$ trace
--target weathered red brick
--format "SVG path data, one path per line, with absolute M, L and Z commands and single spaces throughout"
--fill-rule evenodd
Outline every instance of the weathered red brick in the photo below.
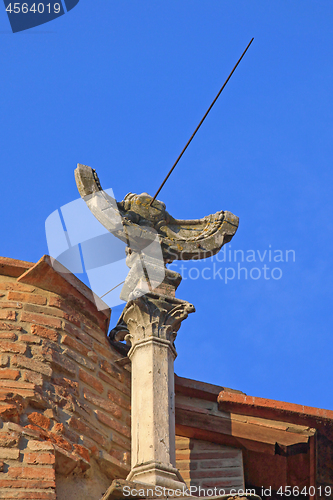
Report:
M 33 323 L 41 325 L 48 326 L 55 328 L 61 328 L 62 323 L 60 319 L 47 316 L 41 314 L 29 313 L 25 311 L 22 312 L 21 321 L 24 322 Z
M 83 458 L 88 462 L 90 462 L 90 454 L 88 449 L 82 446 L 77 444 L 73 444 L 73 448 L 74 452 L 75 452 Z
M 130 438 L 131 433 L 130 432 L 130 428 L 122 424 L 118 421 L 109 417 L 99 410 L 95 410 L 95 413 L 99 421 L 101 422 L 112 429 L 113 429 L 127 437 Z
M 3 309 L 8 308 L 21 309 L 22 307 L 22 303 L 18 302 L 10 301 L 1 301 L 0 304 L 0 308 Z M 1 297 L 1 293 L 0 295 Z
M 45 277 L 52 281 L 52 289 L 55 293 L 52 297 L 58 297 L 60 292 L 61 297 L 65 296 L 67 305 L 76 309 L 80 308 L 85 315 L 89 316 L 109 318 L 110 314 L 110 310 L 105 305 L 106 311 L 98 311 L 94 302 L 93 301 L 93 295 L 89 289 L 81 282 L 72 275 L 66 275 L 67 280 L 64 280 L 62 276 L 54 276 L 55 272 L 52 268 L 52 278 L 49 277 L 51 273 L 49 268 L 52 264 L 49 257 L 44 257 L 35 267 L 36 270 L 35 275 L 39 277 L 42 270 Z M 59 306 L 62 307 L 60 298 Z M 87 298 L 87 291 L 88 293 L 90 298 Z
M 0 319 L 5 320 L 16 320 L 16 312 L 11 310 L 0 310 Z
M 198 452 L 191 452 L 191 459 L 194 460 L 216 459 L 224 459 L 233 458 L 237 457 L 239 452 L 236 448 L 233 452 L 233 450 L 223 451 L 218 452 L 220 451 Z
M 94 350 L 100 354 L 101 355 L 108 359 L 110 359 L 114 353 L 113 352 L 111 346 L 109 346 L 109 345 L 105 347 L 100 345 L 99 343 L 95 342 L 94 346 Z M 114 356 L 116 360 L 119 355 L 117 356 Z
M 71 443 L 62 437 L 58 435 L 51 433 L 49 435 L 49 439 L 55 444 L 61 448 L 66 449 L 64 450 L 71 451 L 72 449 L 72 443 Z
M 12 331 L 10 332 L 1 332 L 0 330 L 0 339 L 10 340 L 14 340 L 13 341 L 17 339 L 17 334 Z
M 190 472 L 189 470 L 179 469 L 179 470 L 181 473 L 182 478 L 185 480 L 189 480 L 191 478 L 190 476 Z M 193 483 L 191 480 L 191 485 L 193 485 Z
M 184 450 L 179 451 L 177 450 L 176 450 L 176 460 L 179 461 L 190 460 L 190 455 L 191 453 L 189 449 L 187 452 Z
M 33 390 L 35 389 L 35 385 L 31 383 L 18 381 L 14 380 L 2 380 L 0 386 L 1 384 L 1 389 L 7 388 L 16 389 L 29 389 Z
M 230 468 L 224 468 L 222 473 L 221 469 L 215 470 L 199 470 L 191 472 L 191 478 L 195 479 L 199 479 L 201 478 L 205 479 L 212 478 L 221 478 L 222 475 L 222 479 L 229 477 L 233 477 L 238 476 L 238 472 L 237 468 L 233 467 Z
M 131 389 L 131 371 L 125 368 L 124 366 L 124 383 L 127 388 Z
M 5 419 L 8 418 L 14 418 L 16 422 L 19 416 L 19 412 L 16 405 L 12 404 L 5 404 L 1 403 L 0 406 L 0 416 Z
M 42 479 L 51 481 L 55 479 L 55 470 L 50 467 L 36 467 L 32 466 L 28 467 L 21 467 L 11 466 L 8 470 L 8 476 L 12 478 L 23 479 Z
M 1 354 L 0 357 L 0 367 L 4 367 L 8 365 L 9 361 L 9 356 L 6 354 Z
M 55 491 L 34 492 L 30 492 L 26 491 L 24 492 L 20 491 L 14 490 L 4 490 L 0 491 L 0 499 L 10 500 L 14 499 L 33 500 L 56 500 L 56 495 Z
M 60 423 L 55 423 L 52 428 L 52 432 L 59 435 L 63 435 L 65 430 L 64 424 Z
M 54 350 L 50 349 L 49 352 L 49 358 L 51 362 L 51 366 L 52 366 L 61 372 L 63 372 L 69 375 L 74 378 L 76 377 L 77 367 L 77 365 L 69 360 L 69 359 L 65 357 L 63 353 L 60 353 Z
M 33 324 L 31 327 L 31 334 L 46 339 L 56 342 L 58 341 L 59 335 L 56 331 L 56 330 L 46 328 L 40 325 Z
M 32 371 L 34 371 L 42 374 L 47 376 L 51 376 L 52 374 L 52 369 L 47 363 L 32 359 L 21 356 L 16 355 L 12 357 L 12 365 L 16 366 L 20 368 L 26 368 Z
M 45 442 L 43 441 L 29 440 L 28 445 L 28 447 L 30 450 L 37 451 L 54 450 L 54 448 L 53 444 L 47 441 Z
M 55 480 L 49 481 L 51 480 L 32 480 L 26 479 L 28 480 L 10 479 L 0 479 L 0 488 L 10 488 L 27 489 L 31 489 L 35 488 L 42 489 L 55 488 Z
M 81 369 L 79 371 L 79 378 L 84 382 L 101 394 L 103 394 L 102 393 L 104 389 L 102 383 L 95 377 L 91 375 L 85 371 Z
M 106 360 L 102 360 L 100 363 L 100 365 L 101 369 L 105 371 L 107 373 L 121 382 L 125 381 L 124 380 L 124 376 L 122 372 L 116 367 L 107 361 Z
M 72 395 L 68 389 L 59 386 L 55 386 L 54 389 L 54 393 L 53 391 L 50 395 L 50 399 L 55 402 L 58 407 L 67 411 L 71 413 L 75 412 L 76 406 L 76 400 Z
M 69 429 L 68 425 L 66 423 L 66 425 L 59 423 L 55 423 L 51 430 L 52 434 L 55 434 L 64 438 L 69 441 L 72 445 L 80 443 L 79 442 L 80 438 L 76 432 Z
M 88 355 L 89 360 L 90 360 L 94 363 L 96 364 L 98 361 L 98 356 L 95 352 L 91 350 L 90 352 L 89 350 L 87 357 Z
M 221 478 L 217 480 L 206 480 L 208 481 L 203 480 L 201 484 L 202 487 L 207 489 L 216 487 L 225 489 L 227 491 L 231 488 L 242 489 L 242 485 L 240 483 L 237 487 L 237 485 L 235 485 L 235 478 L 228 479 L 224 478 Z M 191 482 L 192 484 L 192 479 Z
M 44 440 L 48 439 L 48 432 L 33 424 L 28 424 L 30 425 L 27 425 L 23 428 L 28 432 L 33 432 L 35 433 L 34 437 L 37 437 Z
M 30 423 L 34 424 L 46 430 L 48 430 L 50 427 L 51 422 L 49 418 L 44 416 L 43 414 L 36 412 L 30 413 L 27 417 Z
M 42 345 L 35 345 L 30 348 L 32 356 L 36 359 L 38 359 L 44 361 L 52 362 L 53 357 L 54 353 L 55 352 L 59 353 L 59 347 L 55 344 L 54 343 L 47 340 L 43 340 Z
M 65 321 L 64 330 L 68 333 L 73 337 L 73 336 L 80 341 L 91 348 L 93 347 L 93 341 L 90 336 L 86 334 L 81 330 L 70 324 L 66 322 Z
M 130 454 L 121 450 L 110 449 L 109 454 L 115 458 L 119 461 L 127 465 L 130 464 Z
M 43 379 L 42 374 L 35 372 L 27 370 L 23 370 L 25 371 L 21 371 L 21 375 L 23 380 L 27 382 L 30 382 L 36 385 L 37 386 L 42 386 L 43 384 Z
M 8 448 L 12 447 L 17 446 L 21 435 L 16 432 L 0 432 L 0 446 Z
M 130 401 L 117 394 L 116 391 L 112 390 L 114 391 L 109 390 L 107 394 L 109 399 L 113 402 L 127 410 L 130 410 L 131 407 L 130 402 Z
M 61 344 L 62 343 L 70 347 L 78 352 L 84 356 L 88 356 L 88 354 L 91 350 L 84 345 L 80 342 L 75 339 L 74 339 L 68 335 L 64 335 L 61 340 Z
M 58 297 L 51 296 L 49 300 L 49 305 L 57 308 L 60 309 L 63 318 L 66 319 L 77 326 L 80 326 L 81 322 L 81 317 L 78 311 L 74 308 L 69 305 L 68 306 L 68 302 Z
M 14 405 L 18 411 L 23 411 L 24 406 L 24 397 L 34 397 L 34 391 L 30 390 L 15 388 L 14 391 L 12 386 L 7 388 L 0 388 L 0 400 L 3 404 L 5 403 L 9 405 Z
M 106 439 L 99 433 L 90 426 L 88 426 L 81 421 L 79 420 L 75 417 L 71 417 L 69 421 L 69 423 L 70 427 L 81 433 L 81 432 L 98 443 L 104 447 L 106 443 Z
M 7 427 L 9 431 L 17 432 L 24 436 L 28 436 L 30 440 L 31 439 L 36 439 L 40 437 L 40 428 L 37 432 L 33 430 L 27 429 L 27 427 L 24 427 L 20 425 L 11 422 L 7 422 Z
M 66 301 L 65 301 L 58 296 L 50 296 L 49 301 L 49 305 L 56 308 L 63 309 L 67 307 Z
M 203 469 L 216 469 L 216 468 L 220 469 L 224 466 L 225 462 L 223 459 L 213 459 L 211 460 L 204 460 L 200 462 L 200 468 Z
M 25 273 L 27 270 L 33 266 L 33 264 L 23 261 L 15 259 L 0 257 L 0 275 L 2 275 L 13 278 L 17 278 L 21 275 Z
M 10 448 L 0 448 L 0 459 L 17 460 L 19 459 L 20 452 L 18 449 Z
M 64 354 L 65 354 L 71 358 L 78 364 L 79 364 L 92 371 L 94 371 L 96 367 L 96 365 L 90 361 L 90 360 L 78 353 L 71 349 L 67 348 L 65 349 L 64 350 Z
M 96 353 L 92 351 L 92 350 L 71 337 L 67 335 L 66 335 L 62 338 L 61 342 L 66 345 L 70 347 L 74 350 L 78 352 L 85 357 L 88 358 L 89 362 L 88 363 L 92 362 L 97 363 L 98 359 L 98 357 Z M 68 351 L 71 352 L 71 358 L 72 357 L 77 358 L 77 355 L 73 355 L 72 352 L 74 351 Z M 78 360 L 79 359 L 75 359 L 81 364 L 86 365 L 86 363 Z M 93 369 L 91 367 L 91 365 L 89 369 Z
M 0 369 L 0 379 L 5 379 L 16 380 L 19 378 L 20 374 L 21 373 L 17 370 L 10 369 L 6 368 L 8 369 Z
M 42 307 L 32 304 L 24 304 L 23 308 L 24 308 L 25 311 L 33 313 L 42 314 L 46 314 L 50 316 L 53 316 L 64 319 L 74 324 L 79 327 L 80 327 L 81 323 L 80 320 L 75 312 L 72 314 L 68 314 L 66 311 L 44 306 Z
M 121 418 L 122 414 L 122 412 L 120 408 L 115 404 L 114 403 L 94 394 L 88 389 L 84 388 L 83 393 L 85 399 L 91 403 L 103 409 L 117 418 Z
M 0 343 L 0 351 L 13 353 L 18 354 L 23 354 L 26 352 L 27 346 L 24 344 L 20 344 L 16 342 L 12 342 L 1 340 Z
M 128 452 L 131 451 L 131 443 L 129 438 L 127 438 L 119 436 L 118 435 L 117 433 L 113 432 L 112 435 L 111 441 L 122 449 L 128 451 Z
M 18 340 L 21 342 L 24 342 L 28 344 L 39 344 L 41 343 L 41 339 L 35 336 L 28 334 L 23 334 L 21 335 L 20 335 Z
M 34 452 L 29 453 L 24 453 L 24 457 L 23 461 L 28 464 L 34 465 L 39 464 L 46 465 L 50 465 L 55 463 L 55 457 L 53 453 L 41 452 L 42 453 Z
M 76 395 L 78 396 L 79 394 L 79 386 L 78 382 L 72 380 L 65 377 L 53 377 L 52 380 L 55 386 L 60 386 L 65 388 L 72 392 Z
M 96 457 L 97 458 L 99 454 L 100 445 L 96 446 L 96 442 L 91 440 L 85 436 L 84 435 L 80 435 L 80 441 L 88 450 L 89 448 L 90 453 Z
M 82 329 L 83 329 L 85 333 L 89 334 L 91 337 L 99 342 L 104 345 L 106 335 L 105 328 L 106 327 L 98 328 L 96 324 L 95 326 L 92 322 L 90 326 L 87 321 L 83 324 L 82 325 Z
M 1 387 L 1 384 L 0 386 L 0 401 L 10 403 L 16 402 L 15 395 L 10 389 Z
M 57 413 L 54 409 L 48 408 L 44 411 L 44 415 L 51 419 L 52 420 L 57 420 Z
M 0 321 L 0 330 L 9 331 L 22 331 L 23 329 L 20 325 L 16 324 L 11 324 L 5 323 Z
M 73 301 L 71 305 L 63 299 L 57 296 L 58 297 L 50 297 L 49 304 L 60 309 L 77 320 L 79 327 L 81 322 L 86 323 L 88 317 L 93 323 L 97 323 L 101 320 L 100 315 L 96 310 L 94 305 L 89 301 L 84 300 L 76 298 Z M 103 320 L 107 319 L 103 313 L 101 316 L 103 316 L 102 323 L 104 326 Z M 82 310 L 79 313 L 78 308 Z
M 1 282 L 0 285 L 0 290 L 14 290 L 26 292 L 32 292 L 36 289 L 35 288 L 29 285 L 22 284 L 15 281 L 11 282 Z
M 8 294 L 8 299 L 13 301 L 26 302 L 34 304 L 43 305 L 45 305 L 47 301 L 45 297 L 41 295 L 37 294 L 27 293 L 23 293 L 15 291 L 9 291 Z
M 7 384 L 2 383 L 1 382 L 0 387 L 0 399 L 2 402 L 4 397 L 13 396 L 19 396 L 23 398 L 32 398 L 34 399 L 37 395 L 37 394 L 34 389 L 26 389 L 15 386 L 15 391 L 14 389 L 13 391 L 14 387 L 10 386 L 7 387 Z M 6 387 L 5 388 L 1 387 L 1 386 L 6 385 Z
M 108 376 L 102 371 L 98 372 L 98 377 L 107 383 L 112 387 L 114 387 L 119 391 L 128 396 L 132 395 L 131 394 L 131 391 L 129 387 L 123 383 L 120 382 L 114 378 L 111 378 Z

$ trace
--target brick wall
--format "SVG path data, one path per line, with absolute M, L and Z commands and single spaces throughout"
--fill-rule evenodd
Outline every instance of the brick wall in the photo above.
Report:
M 0 354 L 0 498 L 51 499 L 65 500 L 80 491 L 80 500 L 98 500 L 115 477 L 126 477 L 130 468 L 130 374 L 127 367 L 120 366 L 117 362 L 121 356 L 110 345 L 106 337 L 110 311 L 98 311 L 83 285 L 75 281 L 70 283 L 50 266 L 50 261 L 45 258 L 35 265 L 0 258 Z
M 244 489 L 242 450 L 198 439 L 176 436 L 176 464 L 188 487 L 193 487 L 205 489 L 205 490 L 217 488 L 216 494 L 223 489 L 227 495 L 232 488 L 238 489 Z M 193 495 L 199 495 L 199 490 L 191 490 Z M 202 492 L 200 496 L 204 496 Z M 223 491 L 219 493 L 223 494 Z

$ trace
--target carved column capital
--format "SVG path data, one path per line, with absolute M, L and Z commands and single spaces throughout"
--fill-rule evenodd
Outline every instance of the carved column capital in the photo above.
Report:
M 126 324 L 128 333 L 124 336 L 125 332 L 123 329 L 123 338 L 130 342 L 132 349 L 140 343 L 155 339 L 163 343 L 167 343 L 172 346 L 182 322 L 191 313 L 195 311 L 194 306 L 186 301 L 173 298 L 162 297 L 158 295 L 148 294 L 128 302 L 122 314 L 122 321 Z

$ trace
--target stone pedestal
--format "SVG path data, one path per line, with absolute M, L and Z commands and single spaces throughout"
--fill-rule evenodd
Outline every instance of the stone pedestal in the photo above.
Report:
M 148 294 L 130 301 L 125 307 L 122 318 L 127 327 L 128 333 L 125 338 L 131 343 L 131 348 L 128 354 L 132 364 L 132 465 L 128 480 L 134 481 L 176 489 L 183 486 L 184 481 L 175 466 L 175 405 L 174 382 L 174 361 L 177 355 L 174 345 L 175 338 L 182 321 L 194 310 L 194 306 L 185 301 L 170 297 L 154 294 Z

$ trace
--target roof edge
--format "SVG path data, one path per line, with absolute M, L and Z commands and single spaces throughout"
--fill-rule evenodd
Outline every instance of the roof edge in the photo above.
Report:
M 18 277 L 17 281 L 21 283 L 32 285 L 57 294 L 67 299 L 78 301 L 83 309 L 88 308 L 93 314 L 101 319 L 103 323 L 103 328 L 107 333 L 111 314 L 111 310 L 104 301 L 99 298 L 94 292 L 81 281 L 70 271 L 57 261 L 45 254 L 37 263 L 30 267 L 22 274 Z
M 231 393 L 241 394 L 243 395 L 244 393 L 240 391 L 212 384 L 191 379 L 178 376 L 175 373 L 175 386 L 176 392 L 187 396 L 194 397 L 216 402 L 218 397 L 221 392 L 226 390 Z
M 36 264 L 34 263 L 20 260 L 4 257 L 0 257 L 0 275 L 8 276 L 17 278 Z
M 331 422 L 333 425 L 333 411 L 302 405 L 280 401 L 258 397 L 249 396 L 225 390 L 220 392 L 217 398 L 220 410 L 225 411 L 231 411 L 234 413 L 240 413 L 250 415 L 261 415 L 265 411 L 270 415 L 274 414 L 274 418 L 277 418 L 280 414 L 284 419 L 288 414 L 291 418 L 293 415 L 296 419 L 309 420 L 307 419 L 323 420 Z

